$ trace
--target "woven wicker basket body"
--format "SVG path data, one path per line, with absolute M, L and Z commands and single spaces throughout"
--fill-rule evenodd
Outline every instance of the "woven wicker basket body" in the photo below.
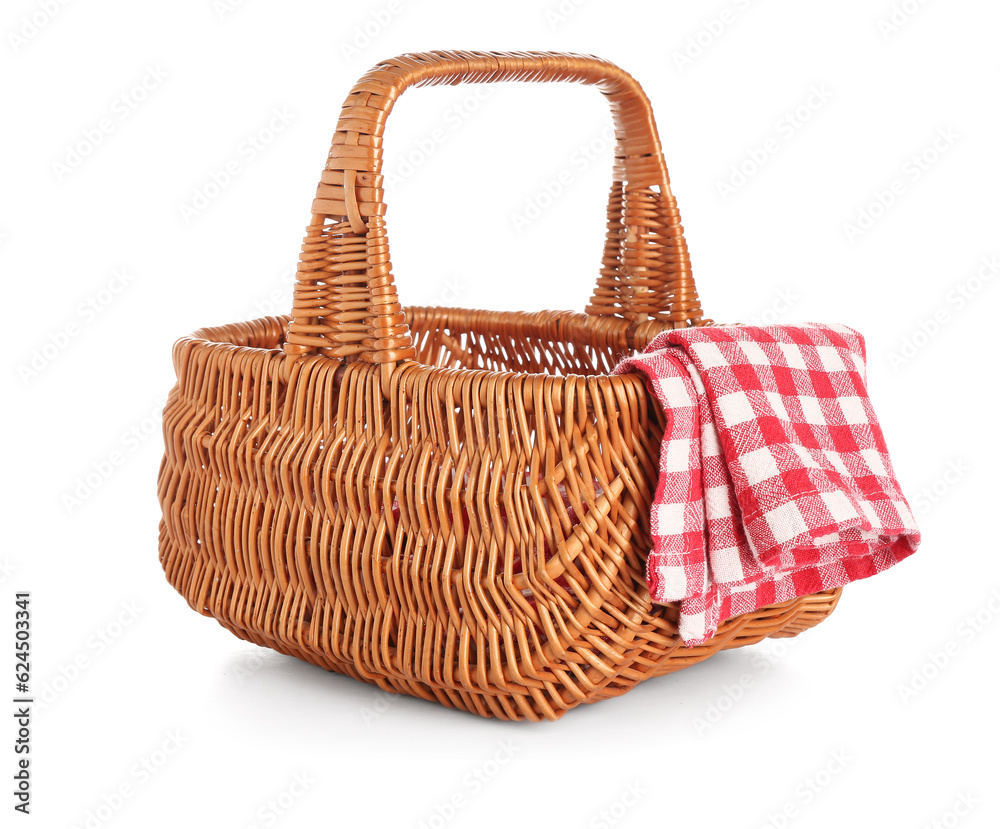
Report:
M 304 242 L 291 316 L 200 330 L 174 346 L 177 381 L 164 412 L 165 454 L 160 474 L 160 557 L 169 581 L 197 611 L 214 617 L 237 636 L 365 681 L 485 716 L 507 719 L 556 719 L 573 706 L 622 694 L 639 681 L 699 662 L 721 649 L 799 633 L 832 612 L 840 590 L 810 596 L 728 620 L 709 643 L 686 649 L 677 636 L 677 607 L 652 605 L 643 575 L 664 415 L 637 375 L 608 376 L 618 359 L 666 328 L 703 324 L 680 225 L 648 103 L 635 81 L 616 67 L 594 58 L 554 54 L 430 53 L 385 61 L 360 80 L 345 103 Z M 604 261 L 588 312 L 511 313 L 399 306 L 389 262 L 380 177 L 382 127 L 395 99 L 412 84 L 507 81 L 577 81 L 596 85 L 610 100 L 619 134 Z

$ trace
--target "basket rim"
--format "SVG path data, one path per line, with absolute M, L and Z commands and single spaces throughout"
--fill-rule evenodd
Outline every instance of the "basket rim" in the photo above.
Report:
M 603 335 L 593 337 L 593 346 L 621 347 L 618 361 L 643 346 L 671 325 L 652 320 L 638 325 L 627 320 L 609 317 L 598 317 L 575 311 L 503 311 L 435 306 L 407 306 L 404 310 L 409 324 L 417 317 L 433 314 L 453 321 L 482 320 L 503 321 L 537 330 L 538 335 L 565 342 L 580 341 L 558 334 L 593 332 Z M 290 315 L 279 315 L 200 328 L 177 339 L 174 348 L 221 349 L 271 356 L 282 361 L 286 359 L 282 346 Z M 623 391 L 630 387 L 645 386 L 645 381 L 634 373 L 610 374 L 601 372 L 590 374 L 537 372 L 428 365 L 417 360 L 407 360 L 407 374 L 430 373 L 438 375 L 480 377 L 501 380 L 532 378 L 560 384 L 596 382 L 609 383 Z M 298 359 L 340 367 L 342 360 L 321 355 L 312 355 Z M 364 361 L 349 364 L 377 368 L 377 364 Z

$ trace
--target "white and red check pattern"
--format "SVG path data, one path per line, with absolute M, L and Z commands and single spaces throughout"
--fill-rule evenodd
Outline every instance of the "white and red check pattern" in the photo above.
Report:
M 896 479 L 866 387 L 864 340 L 858 332 L 844 326 L 805 325 L 764 327 L 714 326 L 666 331 L 642 352 L 621 361 L 614 373 L 640 369 L 668 415 L 660 456 L 660 475 L 651 513 L 653 548 L 647 562 L 647 580 L 654 603 L 680 602 L 680 635 L 689 647 L 711 638 L 721 621 L 765 606 L 840 586 L 879 573 L 913 553 L 919 542 L 919 531 Z

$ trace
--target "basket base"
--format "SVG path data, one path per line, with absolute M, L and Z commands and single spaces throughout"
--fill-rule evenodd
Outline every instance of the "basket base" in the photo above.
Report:
M 330 608 L 315 608 L 303 614 L 302 597 L 289 596 L 262 619 L 259 615 L 247 616 L 256 604 L 253 585 L 238 586 L 229 576 L 205 578 L 207 574 L 173 569 L 171 564 L 183 560 L 167 535 L 161 531 L 160 556 L 170 582 L 200 614 L 212 617 L 239 638 L 376 686 L 385 692 L 406 694 L 484 717 L 513 721 L 556 721 L 574 707 L 623 695 L 644 679 L 666 675 L 703 661 L 719 651 L 755 644 L 766 638 L 791 638 L 822 622 L 837 607 L 842 587 L 763 608 L 725 621 L 712 639 L 701 645 L 686 648 L 677 636 L 659 643 L 637 642 L 636 654 L 626 668 L 619 667 L 614 674 L 596 682 L 574 677 L 575 682 L 557 683 L 533 681 L 523 676 L 503 684 L 491 682 L 488 692 L 476 687 L 458 687 L 457 676 L 437 684 L 398 674 L 391 665 L 382 664 L 383 673 L 368 672 L 354 662 L 335 657 L 331 630 L 322 630 L 324 619 L 331 620 Z M 193 596 L 185 589 L 210 582 L 215 589 Z

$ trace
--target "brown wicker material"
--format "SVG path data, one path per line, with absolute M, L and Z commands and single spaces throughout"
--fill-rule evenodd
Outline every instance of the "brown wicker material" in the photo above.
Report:
M 357 83 L 345 103 L 303 245 L 291 316 L 205 329 L 180 340 L 173 351 L 178 380 L 163 414 L 166 451 L 159 476 L 161 561 L 171 584 L 200 612 L 212 616 L 239 637 L 377 685 L 493 718 L 553 720 L 577 705 L 622 694 L 643 679 L 676 671 L 726 648 L 799 633 L 829 615 L 841 591 L 809 596 L 726 621 L 708 644 L 685 649 L 677 635 L 677 606 L 651 605 L 643 573 L 664 415 L 638 375 L 608 376 L 618 359 L 668 327 L 704 324 L 649 102 L 632 77 L 598 58 L 548 53 L 443 53 L 410 54 L 379 64 Z M 397 97 L 410 85 L 513 81 L 579 81 L 597 86 L 611 104 L 618 135 L 604 260 L 588 312 L 508 313 L 399 305 L 390 268 L 380 167 L 383 124 Z

